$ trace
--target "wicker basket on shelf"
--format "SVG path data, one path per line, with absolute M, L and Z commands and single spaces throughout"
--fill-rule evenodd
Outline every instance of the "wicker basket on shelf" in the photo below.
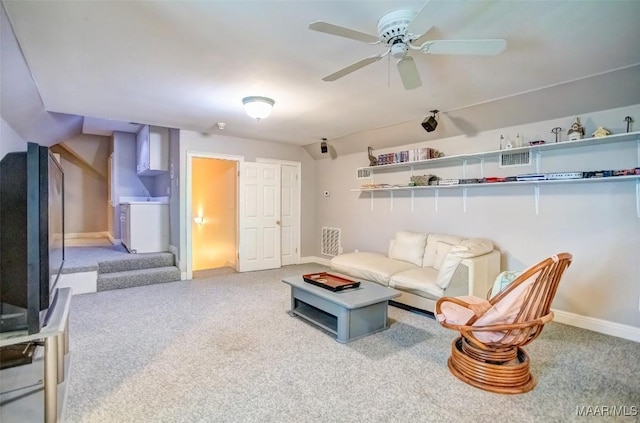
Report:
M 429 185 L 431 180 L 437 179 L 437 177 L 433 175 L 414 175 L 416 176 L 411 176 L 410 180 L 414 183 L 415 186 L 425 186 Z

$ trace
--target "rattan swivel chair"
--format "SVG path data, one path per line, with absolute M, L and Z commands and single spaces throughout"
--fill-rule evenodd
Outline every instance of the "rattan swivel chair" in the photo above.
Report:
M 460 336 L 452 343 L 452 354 L 448 361 L 449 370 L 459 379 L 475 387 L 496 393 L 515 394 L 527 392 L 534 388 L 536 381 L 530 370 L 530 358 L 522 347 L 533 341 L 541 332 L 544 325 L 552 320 L 553 314 L 550 307 L 563 273 L 572 262 L 572 255 L 568 253 L 560 253 L 544 260 L 524 271 L 501 291 L 487 300 L 472 296 L 458 297 L 443 297 L 436 304 L 436 317 L 442 326 L 459 332 Z

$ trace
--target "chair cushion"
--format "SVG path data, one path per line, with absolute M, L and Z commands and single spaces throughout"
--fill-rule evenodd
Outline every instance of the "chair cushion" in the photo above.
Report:
M 425 293 L 423 296 L 434 299 L 438 299 L 442 297 L 444 293 L 443 289 L 439 288 L 435 283 L 438 272 L 432 268 L 417 268 L 415 269 L 407 270 L 391 276 L 389 283 L 389 286 L 397 289 L 419 291 Z
M 515 279 L 523 272 L 520 271 L 502 271 L 496 278 L 493 285 L 489 298 L 493 297 L 502 291 Z
M 427 240 L 427 234 L 404 231 L 400 231 L 395 234 L 394 242 L 390 249 L 389 256 L 390 258 L 414 264 L 417 266 L 422 266 L 423 257 Z
M 513 323 L 515 319 L 522 307 L 524 300 L 540 272 L 537 272 L 521 283 L 494 305 L 474 322 L 472 326 L 488 326 L 502 324 Z M 441 314 L 436 317 L 439 322 L 445 321 L 451 324 L 464 325 L 475 314 L 470 310 L 451 302 L 444 301 L 441 305 Z M 476 338 L 482 342 L 487 343 L 502 341 L 505 335 L 503 332 L 475 331 L 473 333 Z M 488 301 L 474 296 L 460 296 L 456 298 L 471 304 L 488 303 Z
M 443 262 L 451 246 L 458 244 L 465 239 L 459 236 L 444 234 L 429 234 L 427 240 L 424 252 L 424 259 L 423 257 L 422 267 L 432 267 L 438 270 Z
M 465 325 L 474 314 L 472 310 L 449 301 L 443 301 L 441 304 L 441 313 L 436 315 L 436 319 L 440 322 L 444 322 L 455 325 Z M 487 300 L 474 296 L 460 296 L 458 297 L 454 297 L 470 304 L 479 304 L 483 303 L 490 304 Z
M 331 259 L 331 268 L 336 271 L 356 278 L 376 282 L 384 285 L 388 285 L 391 275 L 418 267 L 415 265 L 404 261 L 394 260 L 379 253 L 365 252 L 342 254 Z
M 513 323 L 516 317 L 520 311 L 527 295 L 540 272 L 536 272 L 526 280 L 522 282 L 505 296 L 497 302 L 484 314 L 475 321 L 473 326 L 489 326 L 499 324 Z M 504 333 L 500 332 L 474 332 L 474 334 L 481 342 L 498 342 L 504 337 Z

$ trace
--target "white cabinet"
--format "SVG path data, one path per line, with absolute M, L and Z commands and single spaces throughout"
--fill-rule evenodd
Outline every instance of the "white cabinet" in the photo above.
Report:
M 121 238 L 123 243 L 129 252 L 134 253 L 144 253 L 168 251 L 169 239 L 169 205 L 155 202 L 133 202 L 126 204 L 121 204 Z
M 130 250 L 131 241 L 129 227 L 128 217 L 130 213 L 130 206 L 127 204 L 122 204 L 120 208 L 120 222 L 121 238 L 122 242 L 127 249 Z
M 151 176 L 168 171 L 169 143 L 169 129 L 167 128 L 145 125 L 138 132 L 136 139 L 137 143 L 137 175 Z

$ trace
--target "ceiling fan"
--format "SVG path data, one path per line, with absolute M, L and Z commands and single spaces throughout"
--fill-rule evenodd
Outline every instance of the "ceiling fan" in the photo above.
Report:
M 343 37 L 371 44 L 382 44 L 387 46 L 387 51 L 381 54 L 368 57 L 352 64 L 323 78 L 324 81 L 334 81 L 368 65 L 376 62 L 388 55 L 398 59 L 397 68 L 405 89 L 410 90 L 422 86 L 421 80 L 414 59 L 409 53 L 412 50 L 428 54 L 459 55 L 496 55 L 502 52 L 506 47 L 506 39 L 452 40 L 422 40 L 432 26 L 429 22 L 430 16 L 427 6 L 428 0 L 418 12 L 405 9 L 390 12 L 381 17 L 378 22 L 378 36 L 317 20 L 309 25 L 309 29 Z M 423 31 L 418 33 L 419 28 Z

